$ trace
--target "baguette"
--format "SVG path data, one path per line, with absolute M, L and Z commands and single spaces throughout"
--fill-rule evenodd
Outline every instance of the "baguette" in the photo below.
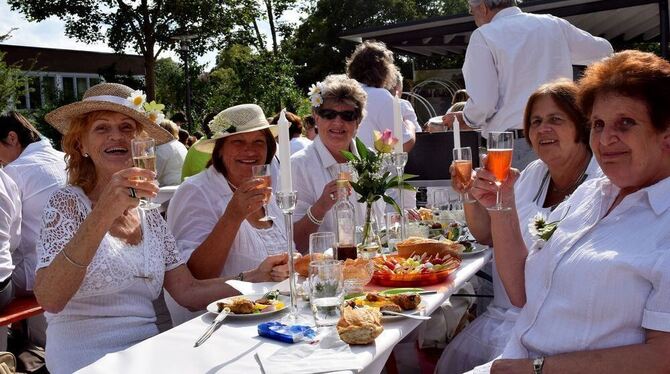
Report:
M 428 255 L 439 255 L 442 257 L 448 254 L 458 258 L 460 258 L 460 252 L 465 248 L 459 243 L 448 240 L 441 241 L 418 237 L 409 237 L 409 238 L 396 244 L 396 247 L 400 256 L 407 258 L 414 254 L 419 255 L 427 254 Z

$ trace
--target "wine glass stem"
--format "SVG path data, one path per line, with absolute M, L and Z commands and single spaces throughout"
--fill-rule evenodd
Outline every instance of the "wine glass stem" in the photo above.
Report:
M 497 185 L 496 198 L 496 208 L 500 209 L 502 208 L 501 197 L 501 187 L 498 183 Z

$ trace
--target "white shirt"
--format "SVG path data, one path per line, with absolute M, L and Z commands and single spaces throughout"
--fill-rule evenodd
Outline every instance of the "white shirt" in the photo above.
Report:
M 297 193 L 297 202 L 293 217 L 294 222 L 298 222 L 306 215 L 307 209 L 313 205 L 320 197 L 326 184 L 338 178 L 336 168 L 337 162 L 317 135 L 313 142 L 306 148 L 291 157 L 293 186 Z M 354 206 L 357 219 L 355 224 L 360 227 L 364 223 L 366 204 L 357 202 L 359 195 L 352 191 L 349 200 Z M 323 218 L 323 223 L 319 227 L 318 232 L 336 232 L 336 224 L 332 212 L 329 211 Z M 383 225 L 383 218 L 384 204 L 380 201 L 373 204 L 373 214 L 379 225 Z M 352 140 L 350 151 L 358 156 L 358 152 Z
M 47 333 L 46 360 L 48 369 L 53 374 L 72 373 L 109 353 L 123 350 L 158 333 L 155 310 L 152 301 L 158 297 L 162 288 L 165 273 L 183 264 L 176 249 L 175 242 L 158 210 L 139 211 L 142 224 L 142 242 L 133 246 L 107 233 L 103 237 L 76 293 L 59 313 L 45 313 L 48 324 Z M 45 206 L 37 248 L 38 258 L 38 269 L 48 266 L 72 239 L 91 210 L 90 200 L 79 187 L 70 186 L 54 192 Z
M 291 154 L 293 154 L 303 149 L 313 142 L 305 137 L 300 136 L 290 139 L 290 150 Z
M 414 126 L 414 132 L 422 132 L 422 129 L 418 122 L 418 119 L 415 111 L 412 105 L 409 101 L 404 99 L 400 99 L 400 105 L 403 121 L 407 121 L 411 122 Z
M 176 140 L 169 141 L 170 142 L 157 146 L 155 150 L 156 156 L 156 169 L 159 186 L 168 186 L 179 185 L 181 182 L 181 174 L 183 165 L 187 152 L 186 147 L 180 142 Z
M 374 142 L 373 129 L 382 132 L 387 129 L 393 131 L 394 124 L 393 103 L 393 97 L 387 89 L 371 87 L 361 83 L 360 85 L 367 94 L 366 109 L 366 114 L 360 124 L 357 135 L 367 147 L 373 147 Z M 402 136 L 402 143 L 404 144 L 410 140 L 414 131 L 411 130 L 405 126 L 402 126 L 403 135 Z M 396 134 L 393 135 L 399 138 Z
M 465 106 L 464 113 L 465 120 L 469 126 L 482 129 L 482 136 L 486 137 L 489 131 L 503 131 L 507 129 L 521 129 L 523 113 L 528 97 L 541 85 L 561 77 L 573 79 L 572 65 L 585 65 L 611 54 L 613 50 L 609 42 L 604 39 L 595 37 L 560 18 L 549 15 L 541 15 L 522 12 L 517 6 L 500 10 L 493 18 L 491 22 L 480 27 L 472 33 L 466 53 L 465 61 L 462 69 L 467 90 L 470 97 Z
M 13 273 L 13 282 L 20 290 L 32 291 L 33 287 L 36 266 L 35 247 L 41 224 L 41 217 L 43 209 L 51 194 L 58 189 L 65 186 L 67 178 L 65 169 L 66 165 L 64 160 L 65 154 L 54 149 L 48 139 L 43 140 L 29 144 L 23 151 L 17 159 L 7 165 L 4 170 L 16 183 L 19 189 L 22 203 L 22 240 L 13 255 L 13 262 L 16 267 Z
M 171 200 L 167 214 L 167 223 L 177 242 L 177 245 L 183 259 L 187 261 L 195 250 L 211 233 L 214 227 L 223 215 L 233 195 L 225 177 L 212 166 L 204 171 L 187 179 L 179 187 Z M 272 194 L 268 206 L 268 214 L 274 217 L 272 228 L 260 229 L 253 227 L 246 219 L 242 222 L 230 249 L 229 254 L 221 272 L 221 276 L 233 276 L 245 271 L 255 269 L 267 256 L 285 252 L 287 244 L 286 232 L 282 214 Z M 180 306 L 170 297 L 166 295 L 166 302 L 175 326 L 203 312 L 191 312 Z
M 5 280 L 11 275 L 14 268 L 11 254 L 18 246 L 21 239 L 21 208 L 20 193 L 17 186 L 11 178 L 0 168 L 0 282 Z
M 550 217 L 550 222 L 565 216 L 554 234 L 541 250 L 534 250 L 529 253 L 525 266 L 527 303 L 522 310 L 513 331 L 512 337 L 503 354 L 504 358 L 523 358 L 553 355 L 568 352 L 594 350 L 643 343 L 645 339 L 645 329 L 670 332 L 670 229 L 670 178 L 628 195 L 604 218 L 620 190 L 604 177 L 584 182 Z

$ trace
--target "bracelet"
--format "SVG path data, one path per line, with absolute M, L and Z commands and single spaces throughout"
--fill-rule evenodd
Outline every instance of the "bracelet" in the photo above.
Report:
M 309 220 L 314 224 L 318 226 L 320 226 L 322 223 L 323 225 L 323 219 L 320 220 L 315 217 L 312 213 L 311 210 L 311 205 L 307 210 L 306 214 Z
M 89 266 L 87 265 L 83 265 L 76 262 L 69 257 L 64 248 L 61 252 L 66 260 L 70 263 L 76 267 L 83 269 L 85 269 Z

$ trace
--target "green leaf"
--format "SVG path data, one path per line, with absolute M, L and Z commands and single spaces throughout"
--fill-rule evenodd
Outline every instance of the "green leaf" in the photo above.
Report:
M 368 159 L 369 152 L 367 148 L 363 142 L 357 137 L 356 138 L 356 147 L 358 152 L 361 159 Z
M 401 209 L 393 198 L 384 194 L 382 197 L 384 201 L 388 204 L 392 205 L 394 207 L 395 211 L 401 214 L 402 214 L 402 210 Z
M 358 157 L 352 153 L 348 151 L 341 151 L 342 155 L 348 160 L 352 162 L 359 161 Z

